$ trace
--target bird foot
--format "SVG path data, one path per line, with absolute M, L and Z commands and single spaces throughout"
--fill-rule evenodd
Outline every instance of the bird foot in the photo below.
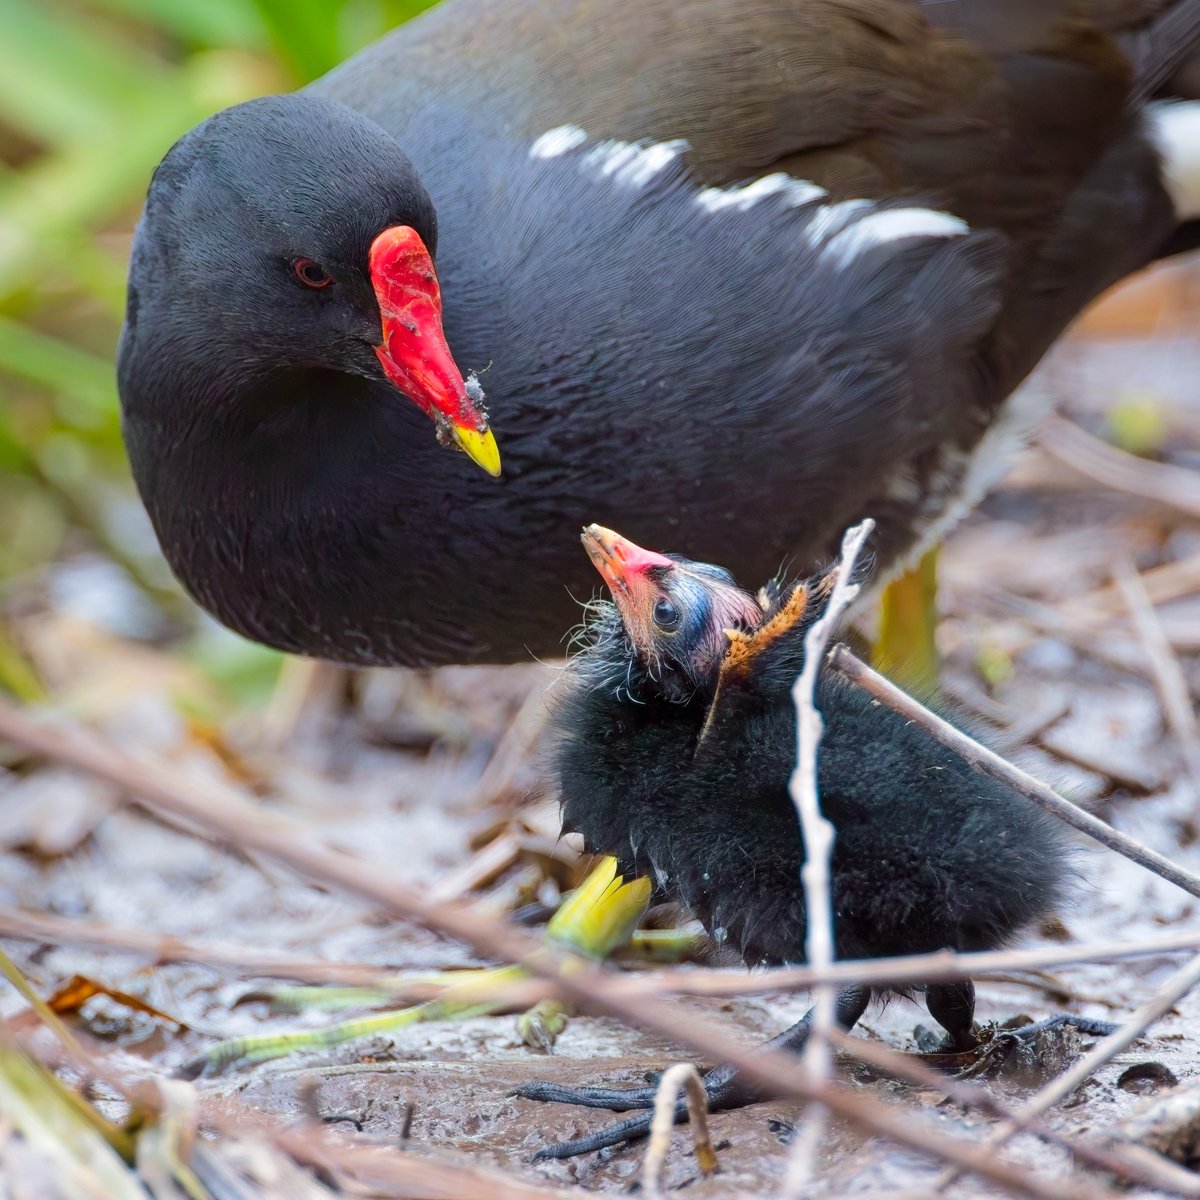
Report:
M 647 1136 L 650 1130 L 658 1087 L 657 1080 L 646 1086 L 626 1089 L 595 1086 L 572 1087 L 542 1082 L 521 1085 L 513 1094 L 528 1100 L 569 1104 L 618 1112 L 647 1110 L 576 1139 L 540 1148 L 532 1157 L 533 1162 L 567 1158 L 596 1151 L 626 1141 L 633 1141 Z M 763 1093 L 748 1081 L 744 1081 L 733 1067 L 722 1064 L 705 1074 L 703 1084 L 709 1111 L 737 1108 L 764 1099 Z M 674 1118 L 677 1124 L 687 1119 L 687 1105 L 681 1100 L 676 1103 Z
M 1000 1043 L 1031 1045 L 1042 1035 L 1056 1033 L 1069 1027 L 1089 1036 L 1106 1036 L 1116 1031 L 1118 1027 L 1115 1023 L 1068 1013 L 1060 1013 L 1036 1022 L 1030 1021 L 1010 1027 L 1001 1026 L 986 1028 L 976 1037 L 974 1046 L 957 1044 L 951 1035 L 932 1030 L 923 1025 L 917 1025 L 913 1032 L 918 1051 L 923 1054 L 944 1056 L 981 1054 L 995 1048 Z
M 1111 1035 L 1119 1028 L 1118 1024 L 1111 1022 L 1069 1013 L 1059 1013 L 1037 1022 L 1031 1022 L 1013 1029 L 1000 1029 L 995 1031 L 995 1037 L 1014 1038 L 1026 1042 L 1034 1040 L 1041 1034 L 1053 1033 L 1066 1028 L 1072 1028 L 1085 1035 L 1102 1037 Z
M 558 1037 L 565 1029 L 570 1019 L 570 1011 L 567 1006 L 556 1000 L 547 999 L 539 1002 L 521 1014 L 517 1021 L 517 1031 L 523 1043 L 530 1048 L 547 1054 L 552 1053 Z
M 1114 1023 L 1071 1014 L 1061 1013 L 1037 1022 L 1024 1019 L 1010 1027 L 983 1027 L 974 1047 L 956 1046 L 950 1038 L 940 1038 L 920 1025 L 914 1032 L 919 1052 L 932 1056 L 931 1065 L 964 1079 L 1004 1079 L 1012 1083 L 1036 1085 L 1043 1079 L 1065 1068 L 1077 1053 L 1074 1041 L 1060 1036 L 1070 1028 L 1088 1036 L 1106 1036 L 1118 1029 Z
M 600 1087 L 574 1088 L 540 1082 L 521 1086 L 514 1094 L 525 1099 L 572 1104 L 621 1112 L 636 1109 L 653 1110 L 658 1091 L 657 1081 L 641 1088 L 615 1089 Z M 645 1137 L 650 1131 L 653 1113 L 646 1111 L 578 1139 L 542 1148 L 533 1157 L 533 1161 L 566 1158 Z M 709 1112 L 741 1107 L 768 1098 L 763 1089 L 748 1080 L 731 1064 L 721 1064 L 706 1073 L 702 1081 Z M 871 989 L 854 985 L 842 989 L 836 996 L 834 1019 L 838 1028 L 848 1031 L 857 1023 L 870 1000 Z M 800 1053 L 807 1040 L 811 1027 L 812 1011 L 767 1043 L 762 1048 Z M 687 1102 L 677 1102 L 674 1111 L 675 1123 L 687 1119 Z

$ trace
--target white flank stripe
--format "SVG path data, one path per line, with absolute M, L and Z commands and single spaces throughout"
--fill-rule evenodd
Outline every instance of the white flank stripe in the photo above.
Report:
M 600 143 L 583 157 L 580 167 L 592 170 L 623 185 L 637 187 L 646 185 L 659 173 L 672 164 L 687 148 L 687 143 L 681 140 L 644 145 L 617 141 L 607 141 Z
M 819 249 L 831 238 L 846 227 L 858 212 L 872 207 L 872 202 L 864 199 L 854 199 L 823 206 L 817 212 L 805 230 L 805 235 L 810 245 Z
M 587 138 L 585 131 L 577 126 L 571 125 L 565 125 L 551 129 L 539 136 L 531 145 L 529 153 L 530 158 L 546 159 L 557 157 L 581 145 Z
M 1189 220 L 1200 217 L 1200 102 L 1159 102 L 1147 107 L 1147 121 L 1150 135 L 1162 158 L 1163 182 L 1171 198 L 1178 220 Z
M 870 214 L 830 237 L 822 253 L 834 259 L 839 267 L 845 267 L 859 254 L 877 245 L 918 237 L 933 238 L 960 236 L 968 233 L 968 226 L 961 219 L 945 213 L 921 208 L 899 208 Z
M 798 206 L 820 198 L 827 194 L 825 190 L 810 182 L 795 179 L 785 173 L 778 172 L 763 177 L 750 183 L 722 188 L 709 187 L 699 191 L 695 201 L 707 211 L 715 212 L 731 208 L 744 211 L 759 201 L 770 196 L 781 194 L 786 196 L 790 205 Z

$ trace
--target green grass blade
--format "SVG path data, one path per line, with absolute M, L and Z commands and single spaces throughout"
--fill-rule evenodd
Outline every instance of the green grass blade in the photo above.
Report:
M 92 7 L 106 14 L 143 21 L 157 31 L 177 38 L 191 46 L 211 48 L 237 46 L 245 49 L 262 50 L 268 46 L 267 30 L 254 4 L 243 0 L 92 0 Z
M 113 109 L 134 106 L 147 88 L 163 80 L 162 66 L 152 56 L 101 31 L 93 22 L 56 20 L 44 7 L 29 0 L 0 0 L 0 28 L 4 35 L 3 68 L 0 72 L 0 118 L 32 138 L 55 146 L 110 135 L 109 115 Z

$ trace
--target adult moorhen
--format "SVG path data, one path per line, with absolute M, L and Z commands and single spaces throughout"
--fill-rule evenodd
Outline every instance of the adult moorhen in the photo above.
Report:
M 648 551 L 595 524 L 584 531 L 584 544 L 616 603 L 598 601 L 588 609 L 588 646 L 570 664 L 556 695 L 552 771 L 561 789 L 564 828 L 581 832 L 588 850 L 616 857 L 620 871 L 654 878 L 660 897 L 684 903 L 716 941 L 735 949 L 750 966 L 801 962 L 804 957 L 806 908 L 799 876 L 805 847 L 787 784 L 796 760 L 796 716 L 791 690 L 804 661 L 804 634 L 823 609 L 834 573 L 750 595 L 722 568 Z M 996 948 L 1054 909 L 1066 891 L 1070 863 L 1060 824 L 840 676 L 825 672 L 818 679 L 817 700 L 826 726 L 817 761 L 822 809 L 836 830 L 831 879 L 837 956 L 846 959 Z M 929 1013 L 946 1029 L 949 1049 L 974 1048 L 974 987 L 967 980 L 922 988 Z M 656 1089 L 570 1088 L 538 1082 L 519 1089 L 523 1097 L 622 1110 L 651 1107 Z M 644 1113 L 578 1140 L 540 1150 L 539 1157 L 565 1157 L 643 1135 L 651 1122 Z M 734 1107 L 762 1098 L 729 1068 L 717 1067 L 704 1081 L 712 1108 Z M 872 988 L 854 985 L 838 994 L 837 1021 L 847 1030 L 856 1024 L 872 998 Z M 1069 1022 L 1091 1033 L 1111 1032 L 1110 1024 L 1061 1014 L 1015 1035 Z M 768 1044 L 798 1050 L 808 1036 L 808 1015 Z
M 656 544 L 682 541 L 745 577 L 767 575 L 785 556 L 811 562 L 863 513 L 877 519 L 877 560 L 886 564 L 932 538 L 986 483 L 1000 435 L 1016 421 L 1004 400 L 1078 311 L 1104 287 L 1191 237 L 1181 225 L 1200 214 L 1200 109 L 1149 101 L 1179 94 L 1200 35 L 1200 0 L 544 0 L 447 0 L 299 94 L 257 100 L 216 115 L 178 141 L 156 172 L 135 242 L 119 368 L 125 434 L 135 476 L 168 560 L 193 597 L 234 630 L 284 649 L 363 665 L 503 661 L 554 651 L 585 581 L 565 531 L 596 516 Z M 492 475 L 500 464 L 477 390 L 462 383 L 455 361 L 484 375 L 506 470 L 498 481 L 434 445 L 425 416 Z

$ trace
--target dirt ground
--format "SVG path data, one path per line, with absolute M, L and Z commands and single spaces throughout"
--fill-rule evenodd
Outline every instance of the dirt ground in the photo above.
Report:
M 140 635 L 136 598 L 104 564 L 72 564 L 37 581 L 16 607 L 13 624 L 69 713 L 94 725 L 116 744 L 255 793 L 264 808 L 445 898 L 470 895 L 496 914 L 538 901 L 549 907 L 579 876 L 572 846 L 557 839 L 556 809 L 539 785 L 535 749 L 541 690 L 554 679 L 554 666 L 364 674 L 288 671 L 266 708 L 208 720 L 206 678 Z M 1090 443 L 1052 423 L 983 506 L 948 541 L 941 564 L 946 693 L 1016 761 L 1081 804 L 1189 869 L 1200 873 L 1195 744 L 1164 716 L 1163 687 L 1113 574 L 1138 572 L 1193 696 L 1200 678 L 1200 473 L 1190 493 L 1155 497 L 1156 478 L 1104 462 L 1085 473 Z M 300 878 L 270 861 L 152 818 L 97 781 L 10 749 L 0 756 L 0 929 L 16 909 L 122 931 L 237 944 L 245 949 L 412 971 L 473 964 L 465 949 Z M 205 1078 L 197 1084 L 205 1103 L 229 1096 L 287 1118 L 318 1117 L 350 1138 L 395 1145 L 405 1129 L 411 1150 L 500 1169 L 518 1178 L 611 1193 L 629 1187 L 641 1167 L 641 1144 L 561 1163 L 529 1164 L 537 1147 L 596 1128 L 610 1115 L 530 1102 L 509 1095 L 521 1081 L 638 1082 L 688 1050 L 603 1017 L 575 1017 L 548 1055 L 523 1046 L 512 1014 L 432 1023 Z M 78 975 L 138 996 L 170 1021 L 97 996 L 71 1019 L 93 1034 L 114 1066 L 134 1076 L 172 1071 L 223 1037 L 329 1025 L 341 1013 L 277 1013 L 259 996 L 281 982 L 230 966 L 156 965 L 144 954 L 47 938 L 10 937 L 2 944 L 43 997 Z M 1200 463 L 1200 343 L 1188 330 L 1147 337 L 1073 340 L 1059 350 L 1031 385 L 1053 395 L 1071 425 L 1128 444 L 1150 438 L 1157 463 L 1195 472 Z M 1131 863 L 1080 839 L 1076 896 L 1060 923 L 1029 938 L 1029 945 L 1135 940 L 1196 927 L 1196 900 Z M 1192 995 L 1049 1115 L 1049 1125 L 1072 1138 L 1108 1131 L 1174 1081 L 1200 1074 L 1200 997 Z M 1069 1011 L 1119 1022 L 1148 999 L 1185 960 L 1165 955 L 980 981 L 981 1020 Z M 697 1197 L 771 1194 L 782 1178 L 796 1104 L 766 1103 L 712 1118 L 721 1170 L 701 1180 L 686 1131 L 676 1130 L 663 1184 Z M 834 1122 L 812 1196 L 923 1195 L 941 1165 Z M 662 1003 L 704 1013 L 749 1046 L 779 1031 L 807 1008 L 806 995 L 771 994 L 729 1000 L 673 999 Z M 927 1090 L 880 1079 L 844 1063 L 844 1077 L 948 1134 L 979 1140 L 994 1121 Z M 869 1012 L 857 1035 L 910 1051 L 923 1010 L 901 1000 Z M 1026 1135 L 1011 1142 L 1009 1160 L 1064 1180 L 1080 1171 L 1063 1151 Z M 1013 1105 L 1045 1081 L 1044 1070 L 988 1085 Z M 965 1178 L 950 1189 L 957 1198 L 1000 1194 L 993 1185 Z M 25 1006 L 14 991 L 0 991 L 0 1016 L 18 1018 Z M 122 1103 L 100 1091 L 100 1103 L 119 1117 Z M 1095 1039 L 1081 1038 L 1067 1047 L 1068 1059 Z M 1169 1194 L 1133 1186 L 1131 1197 Z

